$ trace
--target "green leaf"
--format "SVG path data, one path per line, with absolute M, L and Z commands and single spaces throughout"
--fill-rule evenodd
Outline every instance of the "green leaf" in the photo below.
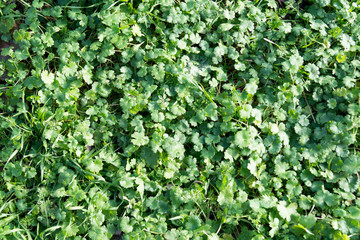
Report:
M 134 177 L 130 177 L 130 175 L 131 174 L 127 173 L 125 174 L 121 177 L 120 184 L 121 186 L 125 188 L 129 188 L 133 187 L 134 183 L 134 179 L 135 179 Z
M 336 57 L 337 62 L 342 63 L 344 63 L 346 60 L 346 55 L 343 53 L 339 53 Z
M 41 76 L 42 81 L 47 85 L 49 85 L 53 83 L 54 82 L 54 78 L 55 78 L 54 74 L 50 72 L 50 74 L 47 70 L 43 70 L 45 71 L 42 71 Z
M 225 32 L 229 30 L 234 27 L 234 25 L 229 23 L 223 23 L 219 25 L 219 29 L 221 32 Z
M 176 140 L 173 138 L 168 138 L 165 142 L 164 148 L 165 148 L 168 154 L 171 158 L 182 158 L 184 157 L 185 149 L 183 144 L 177 140 Z
M 350 240 L 350 237 L 349 236 L 345 234 L 340 231 L 336 231 L 334 235 L 333 234 L 333 239 L 336 240 Z
M 309 229 L 313 228 L 315 225 L 317 220 L 315 216 L 311 214 L 304 216 L 302 216 L 300 220 L 300 224 L 306 228 Z
M 234 144 L 241 148 L 243 148 L 248 147 L 252 139 L 252 137 L 250 133 L 246 130 L 240 130 L 242 131 L 238 131 L 235 135 Z
M 248 93 L 252 95 L 254 95 L 257 91 L 258 87 L 256 83 L 254 82 L 249 82 L 251 83 L 247 83 L 245 89 L 247 92 Z
M 287 205 L 285 201 L 280 201 L 278 205 L 277 204 L 277 209 L 279 213 L 279 214 L 282 218 L 288 220 L 286 221 L 290 222 L 291 218 L 292 215 L 297 214 L 297 210 L 298 206 L 296 203 L 292 203 L 287 206 L 285 205 Z
M 319 68 L 314 64 L 307 64 L 304 69 L 305 69 L 305 71 L 309 72 L 309 78 L 313 80 L 314 80 L 319 77 L 320 71 L 319 73 Z
M 306 228 L 300 224 L 295 225 L 293 226 L 293 230 L 295 230 L 295 232 L 297 235 L 301 235 L 306 233 L 311 235 L 315 235 L 313 233 Z
M 187 221 L 185 225 L 185 228 L 190 231 L 195 230 L 201 227 L 202 222 L 200 218 L 196 215 L 190 215 L 187 219 Z
M 97 158 L 95 159 L 88 159 L 86 162 L 86 169 L 92 172 L 97 173 L 103 169 L 103 163 L 101 159 Z
M 126 217 L 121 217 L 120 220 L 120 225 L 119 223 L 120 230 L 126 233 L 129 233 L 133 231 L 133 227 L 130 223 L 130 221 L 129 217 L 125 216 Z
M 350 214 L 351 217 L 356 219 L 360 220 L 360 208 L 354 206 L 350 206 L 352 207 L 347 208 L 347 210 Z
M 136 132 L 131 135 L 132 136 L 132 140 L 131 141 L 134 145 L 138 146 L 142 146 L 148 144 L 149 140 L 150 139 L 146 136 L 145 136 L 143 132 Z
M 222 191 L 221 191 L 219 195 L 218 196 L 217 200 L 220 205 L 221 206 L 225 206 L 229 204 L 233 201 L 233 194 L 230 189 L 226 189 Z

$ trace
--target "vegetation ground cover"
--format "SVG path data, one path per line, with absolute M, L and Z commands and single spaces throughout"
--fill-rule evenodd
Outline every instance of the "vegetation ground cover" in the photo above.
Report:
M 0 0 L 1 60 L 0 65 L 0 239 L 255 239 L 360 239 L 360 181 L 359 177 L 360 75 L 360 0 L 302 0 L 296 1 L 248 0 L 155 0 Z

